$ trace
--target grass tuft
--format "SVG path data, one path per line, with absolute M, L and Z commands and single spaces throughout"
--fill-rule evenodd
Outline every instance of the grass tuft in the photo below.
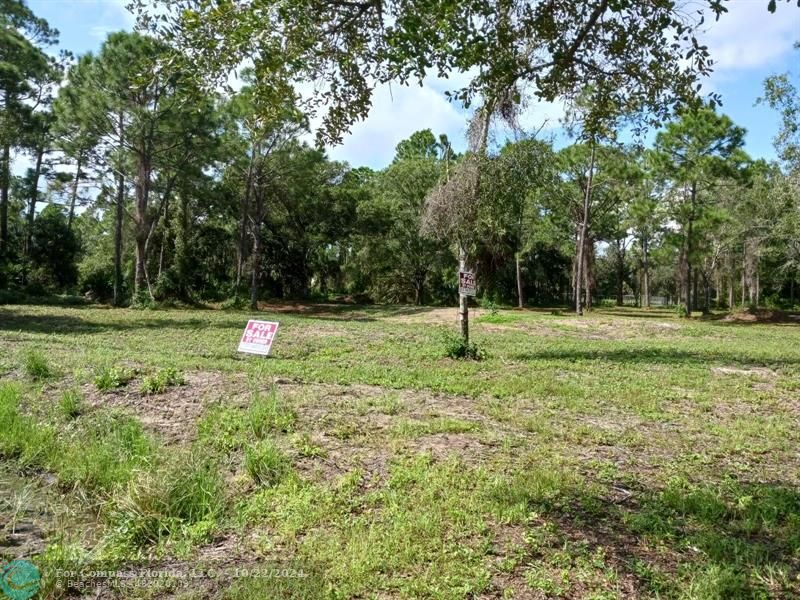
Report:
M 254 445 L 246 449 L 244 463 L 245 470 L 255 483 L 264 486 L 272 486 L 281 481 L 291 471 L 291 463 L 287 456 L 270 440 L 261 440 Z
M 184 452 L 174 457 L 166 464 L 154 469 L 140 471 L 113 500 L 113 507 L 108 516 L 109 523 L 113 529 L 112 541 L 121 550 L 141 548 L 160 544 L 175 536 L 190 537 L 195 543 L 208 538 L 224 508 L 224 482 L 217 462 L 196 452 Z
M 24 369 L 27 376 L 34 381 L 39 381 L 47 379 L 51 377 L 53 373 L 45 356 L 41 352 L 34 350 L 26 352 L 24 359 Z
M 281 402 L 273 389 L 267 396 L 256 392 L 246 413 L 247 422 L 252 433 L 257 439 L 262 439 L 272 432 L 288 433 L 293 430 L 296 420 L 296 413 Z
M 62 394 L 59 403 L 59 407 L 62 413 L 68 420 L 73 420 L 85 412 L 85 405 L 82 397 L 78 391 L 74 390 L 65 390 Z

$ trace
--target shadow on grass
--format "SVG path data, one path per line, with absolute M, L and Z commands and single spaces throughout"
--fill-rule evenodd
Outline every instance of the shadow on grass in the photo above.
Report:
M 688 365 L 706 365 L 711 366 L 722 363 L 749 366 L 787 366 L 800 364 L 800 358 L 773 357 L 763 359 L 742 353 L 713 351 L 707 352 L 695 352 L 670 348 L 609 349 L 599 346 L 595 349 L 547 349 L 539 351 L 515 353 L 510 356 L 511 360 L 524 361 L 534 361 L 547 360 L 571 362 L 600 361 L 626 364 L 687 366 Z
M 586 543 L 592 549 L 601 548 L 617 570 L 634 578 L 638 593 L 674 596 L 677 582 L 687 592 L 680 597 L 707 598 L 796 598 L 800 592 L 800 491 L 782 482 L 692 484 L 684 480 L 675 480 L 663 489 L 633 488 L 622 499 L 601 497 L 582 488 L 562 490 L 562 496 L 543 503 L 540 498 L 530 497 L 529 507 L 544 519 L 558 524 L 558 538 L 551 542 L 553 549 Z M 534 560 L 546 560 L 547 552 L 540 552 L 529 557 Z M 509 503 L 519 502 L 519 495 L 511 493 Z
M 155 316 L 161 314 L 167 314 L 171 311 L 130 311 L 123 313 L 108 308 L 107 315 L 127 317 L 122 319 L 103 321 L 92 319 L 88 310 L 85 317 L 72 314 L 33 314 L 7 307 L 0 307 L 0 331 L 20 331 L 37 333 L 73 335 L 101 333 L 105 331 L 123 331 L 173 329 L 242 329 L 250 317 L 268 319 L 284 314 L 300 319 L 331 321 L 375 322 L 387 317 L 418 314 L 430 311 L 433 307 L 404 306 L 382 307 L 371 307 L 348 305 L 300 305 L 271 307 L 266 304 L 261 311 L 255 312 L 238 311 L 234 313 L 226 311 L 217 313 L 226 317 L 205 319 L 197 318 L 171 318 L 167 316 Z M 80 307 L 79 312 L 84 312 L 86 307 Z M 175 308 L 174 313 L 184 312 Z
M 661 320 L 668 319 L 676 319 L 676 315 L 674 311 L 670 310 L 660 309 L 608 309 L 601 308 L 593 310 L 591 314 L 616 317 L 631 318 L 657 319 Z
M 261 310 L 265 313 L 291 314 L 300 317 L 328 320 L 366 322 L 377 321 L 385 317 L 404 316 L 427 313 L 438 308 L 431 306 L 399 305 L 367 305 L 345 304 L 299 304 L 261 304 Z

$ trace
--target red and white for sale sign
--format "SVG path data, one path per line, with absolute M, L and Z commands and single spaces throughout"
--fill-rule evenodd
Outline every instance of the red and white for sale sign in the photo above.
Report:
M 242 336 L 237 351 L 262 355 L 268 355 L 277 332 L 279 324 L 278 322 L 273 322 L 254 320 L 249 320 Z

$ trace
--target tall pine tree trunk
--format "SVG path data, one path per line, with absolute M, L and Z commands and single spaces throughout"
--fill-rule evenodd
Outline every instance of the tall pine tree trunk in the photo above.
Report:
M 250 302 L 250 307 L 253 311 L 258 309 L 259 289 L 259 281 L 261 273 L 261 225 L 264 217 L 263 210 L 263 198 L 258 190 L 254 190 L 255 209 L 254 213 L 254 222 L 251 231 L 253 238 L 251 261 L 252 265 L 251 271 Z
M 9 197 L 10 175 L 10 144 L 4 144 L 2 150 L 2 156 L 0 159 L 0 256 L 7 252 L 9 243 L 8 236 L 8 211 Z
M 134 291 L 135 301 L 141 301 L 146 289 L 151 301 L 153 298 L 149 291 L 147 271 L 147 242 L 150 234 L 148 210 L 149 202 L 150 167 L 147 158 L 142 153 L 139 157 L 137 169 L 135 223 L 136 227 L 135 240 L 136 246 Z
M 596 288 L 595 267 L 595 255 L 594 240 L 592 235 L 586 234 L 586 244 L 584 250 L 584 293 L 585 297 L 584 304 L 585 309 L 591 311 L 593 308 L 593 296 Z
M 624 240 L 616 240 L 617 251 L 616 256 L 616 305 L 620 307 L 624 305 L 624 263 L 625 259 Z
M 70 204 L 68 216 L 68 228 L 71 229 L 74 217 L 79 185 L 83 154 L 80 152 L 77 158 L 76 173 L 73 181 L 70 199 Z
M 521 259 L 519 251 L 515 253 L 515 265 L 516 279 L 518 302 L 518 308 L 523 308 L 525 303 L 522 277 L 521 268 Z
M 123 165 L 121 159 L 117 167 L 118 171 L 117 175 L 118 181 L 115 211 L 114 248 L 114 271 L 113 304 L 116 306 L 120 306 L 122 302 L 122 288 L 123 284 L 122 267 L 123 226 L 125 195 L 125 181 Z M 117 116 L 119 137 L 119 148 L 123 148 L 124 136 L 124 115 L 121 111 Z
M 582 219 L 578 243 L 578 254 L 576 263 L 575 294 L 576 312 L 579 316 L 583 314 L 583 302 L 582 285 L 584 277 L 584 271 L 586 236 L 588 231 L 590 216 L 590 207 L 593 179 L 595 159 L 595 149 L 594 144 L 592 144 L 589 170 L 586 187 L 584 191 Z
M 35 165 L 29 193 L 29 200 L 26 218 L 26 234 L 24 252 L 26 259 L 30 257 L 32 243 L 35 214 L 35 210 L 38 199 L 38 185 L 41 174 L 41 170 L 44 151 L 44 146 L 37 148 Z
M 649 260 L 649 242 L 647 239 L 643 239 L 642 244 L 643 268 L 643 285 L 644 305 L 647 309 L 651 308 L 650 283 Z
M 250 299 L 250 308 L 253 310 L 258 310 L 259 287 L 258 287 L 260 275 L 261 251 L 260 228 L 254 228 L 253 233 L 253 240 L 251 262 L 252 260 Z
M 124 176 L 121 171 L 118 175 L 117 195 L 115 206 L 114 250 L 114 271 L 113 304 L 116 306 L 120 306 L 122 302 L 122 287 L 123 283 L 122 270 L 123 225 L 125 193 L 125 181 Z
M 252 195 L 254 172 L 254 164 L 256 153 L 260 151 L 259 145 L 255 145 L 253 149 L 253 154 L 249 162 L 247 176 L 245 184 L 245 193 L 240 204 L 240 219 L 239 223 L 237 257 L 235 284 L 235 292 L 238 296 L 238 291 L 240 287 L 243 274 L 247 243 L 247 220 L 249 216 L 251 195 Z
M 178 226 L 175 241 L 175 257 L 174 262 L 175 266 L 178 292 L 179 297 L 185 301 L 189 300 L 189 286 L 188 282 L 189 272 L 189 207 L 188 196 L 183 189 L 180 195 L 180 202 L 178 220 L 177 219 Z
M 690 316 L 693 309 L 692 299 L 693 277 L 691 262 L 693 251 L 693 234 L 695 207 L 697 190 L 696 182 L 692 182 L 690 195 L 691 209 L 681 250 L 680 260 L 681 301 L 686 309 L 686 316 Z

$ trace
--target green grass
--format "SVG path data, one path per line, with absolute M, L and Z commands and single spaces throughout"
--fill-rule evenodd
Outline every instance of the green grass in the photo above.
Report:
M 138 311 L 61 307 L 11 306 L 0 308 L 0 363 L 8 373 L 0 384 L 0 457 L 5 467 L 33 482 L 55 478 L 57 493 L 85 498 L 86 515 L 75 514 L 66 528 L 79 531 L 83 517 L 97 520 L 92 537 L 50 538 L 43 557 L 78 554 L 94 561 L 205 560 L 223 539 L 253 566 L 287 565 L 308 577 L 246 577 L 219 583 L 216 593 L 225 598 L 373 598 L 561 597 L 566 598 L 788 598 L 800 596 L 800 432 L 796 426 L 800 401 L 800 326 L 739 324 L 712 319 L 679 319 L 672 311 L 605 308 L 579 319 L 557 311 L 485 310 L 472 324 L 471 337 L 485 353 L 481 361 L 452 360 L 442 351 L 441 322 L 455 322 L 455 309 L 440 313 L 401 307 L 314 307 L 302 312 L 261 315 L 281 322 L 281 334 L 269 358 L 238 355 L 234 349 L 249 313 L 237 311 Z M 181 393 L 143 402 L 143 395 L 162 393 L 183 381 Z M 32 351 L 48 373 L 28 368 Z
M 83 398 L 79 392 L 73 389 L 64 390 L 59 401 L 59 406 L 65 418 L 70 419 L 75 419 L 85 412 L 86 409 Z
M 35 381 L 39 381 L 47 379 L 54 374 L 45 356 L 40 351 L 34 350 L 30 350 L 25 354 L 24 361 L 24 369 L 29 378 Z
M 224 509 L 224 484 L 217 462 L 194 452 L 185 452 L 171 458 L 157 469 L 144 470 L 137 473 L 113 499 L 108 518 L 111 531 L 109 538 L 110 553 L 121 557 L 140 548 L 168 543 L 185 542 L 195 543 L 207 541 Z
M 245 450 L 244 467 L 248 474 L 257 485 L 270 486 L 278 483 L 291 471 L 291 463 L 284 453 L 270 440 L 260 440 Z
M 185 384 L 185 380 L 182 374 L 172 367 L 168 367 L 159 370 L 157 373 L 144 377 L 140 389 L 143 394 L 159 394 L 165 392 L 169 387 L 180 386 Z
M 95 376 L 93 381 L 96 388 L 102 392 L 108 392 L 127 385 L 131 379 L 135 376 L 134 370 L 119 366 L 105 366 L 100 369 Z

